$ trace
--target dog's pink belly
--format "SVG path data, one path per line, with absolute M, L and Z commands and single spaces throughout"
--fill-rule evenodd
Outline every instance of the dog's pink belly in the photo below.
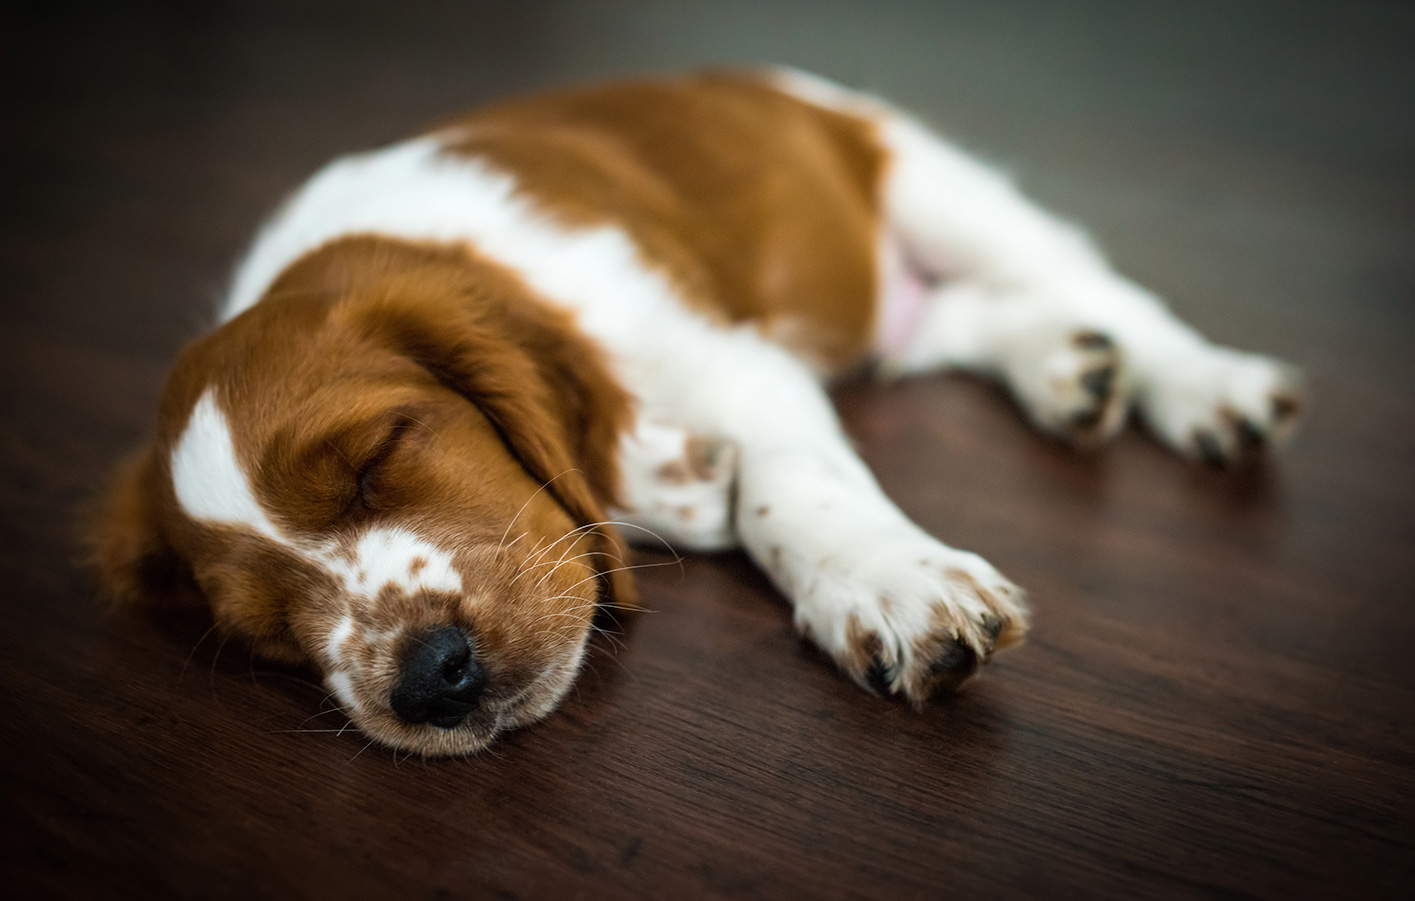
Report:
M 881 242 L 880 255 L 881 275 L 874 335 L 873 352 L 883 360 L 896 359 L 902 355 L 925 312 L 930 285 L 926 277 L 908 262 L 897 241 L 890 236 Z

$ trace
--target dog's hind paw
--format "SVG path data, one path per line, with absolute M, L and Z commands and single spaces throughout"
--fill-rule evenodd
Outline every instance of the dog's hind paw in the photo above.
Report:
M 1012 338 L 1005 363 L 1009 387 L 1032 421 L 1043 430 L 1077 447 L 1092 448 L 1110 439 L 1124 426 L 1129 407 L 1129 371 L 1124 353 L 1115 340 L 1104 331 L 1063 321 L 1042 324 Z
M 1294 367 L 1268 357 L 1208 345 L 1160 369 L 1141 385 L 1136 404 L 1149 427 L 1158 437 L 1186 457 L 1218 467 L 1235 467 L 1253 463 L 1267 446 L 1285 440 L 1295 426 L 1303 405 L 1302 377 Z

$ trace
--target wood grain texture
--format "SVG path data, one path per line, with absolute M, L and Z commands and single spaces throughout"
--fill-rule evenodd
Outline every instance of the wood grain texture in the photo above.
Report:
M 25 896 L 519 897 L 1402 896 L 1415 870 L 1415 475 L 1415 134 L 1409 9 L 1384 3 L 949 4 L 623 3 L 419 4 L 418 10 L 357 4 L 176 4 L 117 9 L 43 3 L 3 28 L 5 204 L 0 205 L 0 686 L 0 875 Z M 742 556 L 644 557 L 645 612 L 600 644 L 563 710 L 476 760 L 421 762 L 372 747 L 322 708 L 323 690 L 207 637 L 201 617 L 101 616 L 79 558 L 78 513 L 108 468 L 149 427 L 166 362 L 204 325 L 236 254 L 281 195 L 332 154 L 393 139 L 458 109 L 514 89 L 611 74 L 758 59 L 780 59 L 890 94 L 1011 165 L 1037 197 L 1089 226 L 1122 266 L 1216 338 L 1300 361 L 1312 377 L 1313 409 L 1294 447 L 1262 471 L 1237 476 L 1188 468 L 1133 430 L 1102 454 L 1078 457 L 1031 433 L 999 391 L 962 377 L 842 385 L 836 396 L 847 426 L 888 491 L 931 533 L 985 555 L 1032 593 L 1034 631 L 961 696 L 918 713 L 859 692 L 791 633 L 786 605 Z

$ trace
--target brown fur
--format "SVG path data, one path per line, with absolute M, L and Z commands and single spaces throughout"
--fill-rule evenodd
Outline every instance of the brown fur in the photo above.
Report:
M 883 661 L 884 646 L 880 637 L 876 632 L 866 629 L 857 615 L 851 613 L 847 619 L 845 633 L 846 649 L 839 661 L 842 668 L 861 685 L 868 687 L 869 672 Z
M 831 371 L 859 361 L 869 349 L 875 317 L 879 188 L 886 159 L 869 123 L 801 102 L 745 75 L 715 73 L 676 80 L 626 82 L 522 99 L 491 107 L 451 124 L 466 131 L 453 148 L 514 175 L 521 190 L 566 224 L 580 226 L 612 223 L 625 229 L 649 262 L 669 275 L 690 303 L 723 322 L 754 321 L 767 334 Z

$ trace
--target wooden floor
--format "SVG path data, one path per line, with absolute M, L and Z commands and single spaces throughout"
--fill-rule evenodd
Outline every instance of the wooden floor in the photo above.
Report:
M 496 897 L 1399 896 L 1415 881 L 1415 97 L 1413 13 L 1395 2 L 956 3 L 618 2 L 596 5 L 526 2 L 502 4 L 150 4 L 131 14 L 44 3 L 3 27 L 0 373 L 0 780 L 0 877 L 9 897 Z M 1243 476 L 1189 468 L 1132 430 L 1102 454 L 1077 457 L 1033 435 L 997 390 L 960 377 L 842 386 L 837 398 L 849 429 L 889 492 L 931 533 L 984 554 L 1032 593 L 1035 632 L 961 696 L 918 713 L 857 691 L 792 634 L 786 605 L 742 556 L 695 557 L 644 572 L 645 612 L 600 647 L 563 710 L 477 759 L 423 762 L 370 746 L 320 706 L 323 690 L 208 636 L 202 619 L 97 614 L 92 578 L 79 566 L 78 513 L 109 465 L 148 428 L 166 363 L 205 323 L 241 245 L 285 191 L 331 154 L 391 140 L 450 111 L 513 89 L 610 74 L 764 58 L 790 62 L 895 96 L 1015 171 L 1037 197 L 1089 226 L 1122 266 L 1216 338 L 1304 364 L 1314 399 L 1304 433 L 1272 466 Z

